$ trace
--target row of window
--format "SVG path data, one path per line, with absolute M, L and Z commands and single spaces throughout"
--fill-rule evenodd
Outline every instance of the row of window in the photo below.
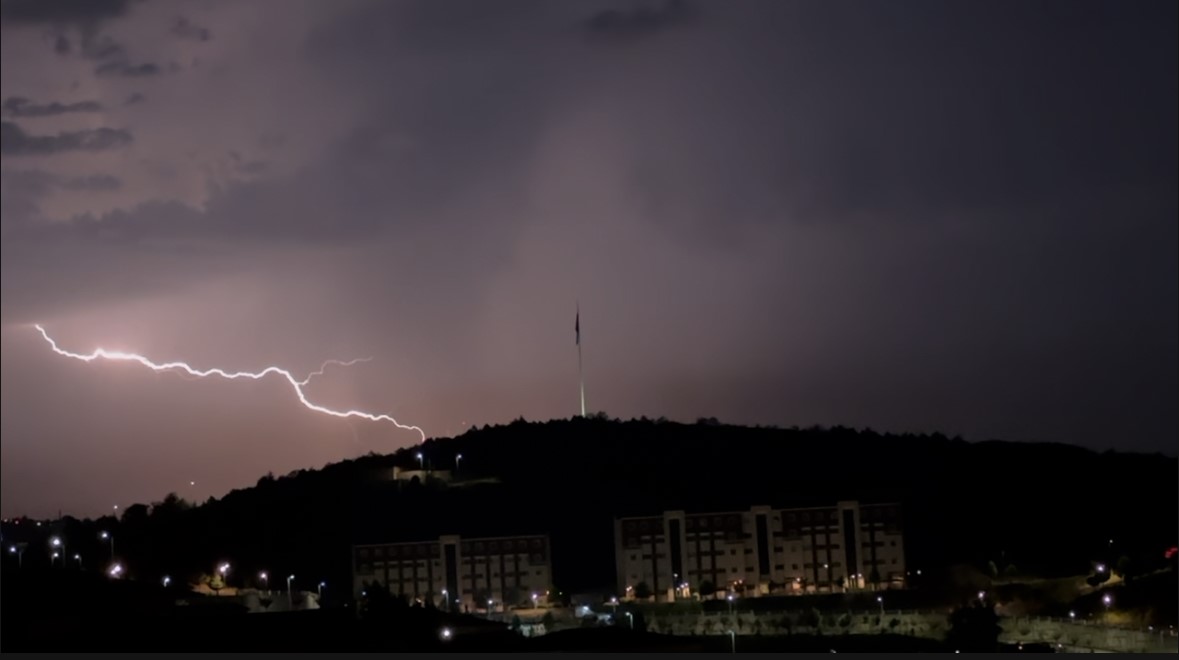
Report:
M 376 573 L 385 574 L 382 564 L 357 564 L 357 574 L 370 575 Z M 486 579 L 487 573 L 483 571 L 476 571 L 473 575 L 468 572 L 461 573 L 459 577 L 460 581 L 470 581 L 473 576 L 475 580 Z M 527 570 L 521 570 L 518 575 L 513 571 L 504 572 L 504 577 L 526 577 L 531 573 Z M 428 582 L 430 578 L 428 573 L 422 572 L 417 575 L 417 581 Z M 403 581 L 414 582 L 413 573 L 401 573 Z M 544 575 L 544 569 L 537 569 L 530 572 L 538 577 Z M 395 570 L 389 570 L 391 580 L 400 574 Z M 499 578 L 501 573 L 497 570 L 493 570 L 491 574 L 492 578 Z M 441 574 L 435 571 L 434 578 L 441 578 Z

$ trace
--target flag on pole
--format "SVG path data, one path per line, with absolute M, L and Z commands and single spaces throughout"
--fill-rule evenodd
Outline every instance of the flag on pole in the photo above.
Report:
M 575 325 L 576 345 L 580 345 L 580 335 L 579 312 L 578 308 L 575 320 Z

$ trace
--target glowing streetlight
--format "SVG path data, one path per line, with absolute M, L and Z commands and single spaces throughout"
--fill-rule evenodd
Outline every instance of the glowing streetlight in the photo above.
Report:
M 320 599 L 322 598 L 322 592 L 325 586 L 326 586 L 326 582 L 322 581 L 318 583 L 317 588 L 317 594 Z
M 628 612 L 624 612 L 628 619 L 630 629 L 633 630 L 634 628 L 634 622 L 633 615 L 631 612 L 627 611 Z
M 539 598 L 538 594 L 534 592 L 534 593 L 531 594 L 531 599 L 533 606 L 534 610 L 538 607 L 538 598 Z
M 115 547 L 114 543 L 115 543 L 113 534 L 106 531 L 101 531 L 98 537 L 102 540 L 105 540 L 109 542 L 110 550 L 110 557 L 113 562 Z
M 1105 564 L 1101 563 L 1100 563 L 1096 565 L 1096 572 L 1100 574 L 1104 573 L 1106 572 L 1106 568 Z
M 463 457 L 461 453 L 455 455 L 455 469 L 456 473 L 458 472 L 460 463 Z
M 170 584 L 171 580 L 170 576 L 164 576 L 162 579 L 162 583 L 165 588 L 167 588 Z
M 109 570 L 108 574 L 113 578 L 117 578 L 121 576 L 123 572 L 123 567 L 119 564 L 115 563 Z
M 268 574 L 265 570 L 259 573 L 259 578 L 263 584 L 263 586 L 268 591 Z
M 62 557 L 63 559 L 63 568 L 66 562 L 64 558 L 65 556 L 65 542 L 59 537 L 54 536 L 50 540 L 50 545 L 53 549 L 52 554 L 52 559 L 56 560 L 57 558 Z
M 292 583 L 295 578 L 295 574 L 290 574 L 287 579 L 288 601 L 289 607 L 293 610 Z
M 730 593 L 726 597 L 728 604 L 728 610 L 731 615 L 733 609 L 734 595 Z
M 493 600 L 489 599 L 487 601 L 487 611 L 489 615 L 492 611 L 493 605 Z
M 978 595 L 978 599 L 981 603 L 985 603 L 985 599 L 986 593 L 985 591 L 979 591 L 977 595 Z
M 1109 594 L 1105 594 L 1102 599 L 1102 601 L 1107 610 L 1109 609 L 1112 604 L 1112 596 Z
M 17 543 L 9 547 L 9 554 L 15 554 L 18 558 L 18 568 L 23 567 L 23 553 L 27 547 L 27 543 Z
M 419 468 L 424 470 L 424 458 L 422 452 L 417 452 L 415 456 L 419 463 Z
M 440 630 L 439 635 L 440 639 L 444 642 L 450 641 L 453 637 L 453 633 L 451 629 L 447 627 L 445 627 Z
M 446 610 L 449 611 L 451 610 L 451 603 L 449 598 L 449 594 L 448 590 L 444 588 L 441 592 L 443 601 L 446 606 Z
M 80 554 L 76 553 L 73 555 L 73 559 L 78 563 L 78 567 L 81 568 L 82 564 L 82 558 Z
M 1076 616 L 1076 612 L 1071 610 L 1068 613 L 1070 620 L 1075 621 Z
M 877 595 L 876 600 L 878 603 L 880 610 L 881 617 L 885 616 L 884 615 L 883 598 L 882 596 L 878 596 Z
M 735 631 L 731 629 L 726 632 L 730 636 L 731 642 L 731 653 L 735 653 Z

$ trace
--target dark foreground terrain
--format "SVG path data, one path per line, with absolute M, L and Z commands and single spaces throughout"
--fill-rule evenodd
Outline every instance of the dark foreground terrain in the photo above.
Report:
M 6 570 L 1 588 L 3 613 L 0 643 L 4 652 L 180 652 L 193 651 L 298 652 L 402 652 L 406 651 L 529 652 L 629 651 L 640 652 L 730 652 L 733 642 L 726 634 L 703 637 L 672 637 L 609 627 L 564 630 L 534 638 L 525 638 L 507 629 L 505 625 L 474 616 L 454 615 L 428 608 L 406 608 L 377 617 L 361 618 L 350 607 L 269 614 L 249 614 L 229 599 L 202 596 L 134 581 L 113 581 L 96 574 Z M 746 636 L 736 638 L 736 652 L 944 652 L 950 650 L 942 642 L 894 635 L 828 636 L 795 635 L 782 637 Z M 452 633 L 445 640 L 442 630 Z

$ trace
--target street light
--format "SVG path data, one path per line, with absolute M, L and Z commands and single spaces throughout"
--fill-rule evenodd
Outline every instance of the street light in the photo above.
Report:
M 985 604 L 985 600 L 986 592 L 984 591 L 979 591 L 978 594 L 978 599 L 980 603 Z
M 531 599 L 533 606 L 534 610 L 538 607 L 538 598 L 539 598 L 538 594 L 534 592 L 534 593 L 531 594 Z
M 1068 614 L 1071 621 L 1075 621 L 1076 616 L 1076 612 L 1071 610 L 1070 610 Z
M 630 630 L 634 630 L 634 621 L 633 614 L 628 611 L 624 613 L 628 618 Z
M 449 611 L 451 610 L 451 605 L 449 597 L 449 593 L 447 589 L 442 589 L 443 602 L 446 606 L 446 610 Z
M 318 598 L 322 599 L 322 592 L 325 586 L 326 586 L 326 582 L 322 581 L 317 584 L 317 594 Z
M 23 567 L 23 554 L 27 546 L 27 543 L 19 543 L 9 547 L 9 553 L 17 555 L 18 559 L 18 568 Z
M 169 576 L 164 576 L 162 579 L 162 583 L 165 588 L 166 588 L 170 585 L 171 579 Z
M 488 614 L 492 613 L 493 603 L 492 599 L 488 599 L 487 602 L 487 610 Z
M 451 629 L 447 627 L 443 627 L 440 631 L 439 635 L 440 639 L 444 642 L 450 641 L 453 637 L 453 633 Z
M 419 462 L 419 467 L 420 469 L 424 469 L 424 458 L 422 453 L 421 452 L 417 452 L 415 456 L 416 458 Z
M 730 614 L 732 614 L 734 597 L 732 594 L 728 594 L 726 598 L 728 605 L 728 610 Z
M 1096 565 L 1096 571 L 1098 574 L 1105 573 L 1106 569 L 1106 568 L 1105 564 L 1101 563 L 1100 563 Z
M 111 560 L 113 561 L 114 555 L 114 536 L 106 531 L 101 531 L 99 535 L 100 539 L 109 541 L 110 549 Z
M 731 642 L 731 653 L 735 653 L 735 631 L 731 629 L 726 632 L 730 636 Z
M 65 562 L 64 558 L 65 554 L 65 545 L 61 538 L 55 536 L 50 539 L 50 545 L 54 550 L 52 553 L 52 559 L 56 560 L 59 556 L 63 557 L 63 567 L 65 566 Z
M 461 453 L 455 455 L 455 469 L 456 473 L 458 472 L 460 463 L 463 457 Z
M 880 609 L 880 614 L 882 618 L 884 615 L 883 599 L 882 596 L 877 596 L 876 599 L 879 605 Z
M 109 575 L 114 578 L 117 578 L 121 576 L 123 572 L 123 567 L 119 564 L 114 564 L 109 571 Z
M 1110 594 L 1105 594 L 1102 599 L 1103 603 L 1108 611 L 1112 603 L 1112 598 Z
M 79 569 L 81 568 L 82 562 L 81 554 L 75 553 L 73 557 L 74 560 L 78 562 Z
M 259 573 L 259 577 L 263 584 L 263 587 L 269 591 L 268 586 L 268 574 L 265 570 Z
M 295 578 L 295 574 L 290 574 L 287 579 L 288 601 L 289 607 L 293 610 L 293 600 L 291 588 L 292 582 Z

